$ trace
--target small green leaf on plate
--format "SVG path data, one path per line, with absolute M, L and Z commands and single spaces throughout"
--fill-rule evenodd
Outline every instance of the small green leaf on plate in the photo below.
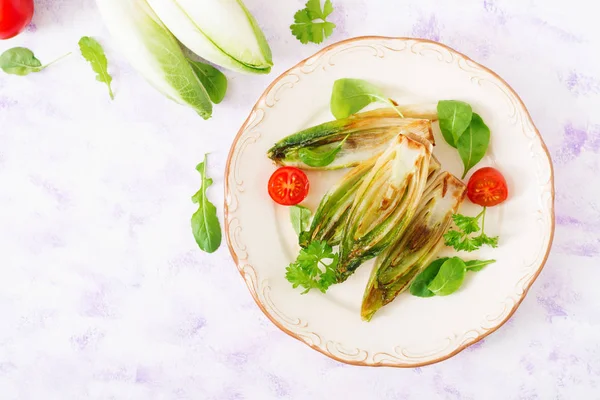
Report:
M 490 130 L 479 115 L 475 113 L 473 113 L 471 122 L 468 127 L 458 140 L 457 144 L 457 148 L 464 165 L 464 172 L 462 178 L 464 179 L 469 170 L 479 162 L 485 156 L 490 140 Z
M 313 150 L 309 148 L 301 148 L 298 153 L 298 155 L 302 162 L 309 166 L 314 167 L 324 167 L 332 163 L 337 155 L 341 150 L 343 146 L 349 135 L 347 135 L 339 144 L 332 149 L 326 150 Z
M 310 223 L 311 213 L 310 209 L 300 205 L 290 206 L 290 217 L 293 228 L 297 235 L 299 235 L 308 229 Z
M 442 265 L 438 273 L 428 286 L 428 289 L 437 295 L 442 296 L 450 295 L 460 288 L 464 280 L 466 269 L 465 262 L 456 256 L 445 261 Z
M 476 272 L 480 271 L 488 265 L 489 265 L 496 262 L 496 260 L 473 260 L 465 262 L 466 268 L 469 271 Z
M 451 146 L 456 148 L 459 139 L 470 123 L 472 118 L 472 109 L 470 105 L 462 101 L 450 100 L 443 100 L 438 102 L 438 106 L 437 106 L 440 129 L 446 142 Z
M 420 297 L 431 297 L 435 296 L 435 293 L 428 289 L 428 286 L 438 274 L 441 267 L 444 262 L 448 260 L 448 257 L 437 259 L 430 263 L 415 279 L 412 283 L 410 287 L 410 293 L 415 296 Z

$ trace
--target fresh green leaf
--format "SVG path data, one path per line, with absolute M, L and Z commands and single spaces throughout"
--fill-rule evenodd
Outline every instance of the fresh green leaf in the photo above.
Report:
M 466 268 L 468 271 L 476 272 L 480 271 L 488 265 L 489 265 L 496 262 L 496 260 L 487 260 L 483 261 L 479 260 L 470 260 L 472 261 L 467 261 L 465 262 Z
M 402 117 L 402 113 L 397 109 L 396 104 L 384 95 L 381 89 L 367 81 L 359 79 L 343 78 L 335 81 L 333 87 L 330 105 L 331 111 L 336 119 L 342 119 L 358 112 L 368 105 L 375 102 L 385 103 L 389 105 Z
M 189 60 L 190 65 L 206 90 L 212 102 L 216 104 L 220 103 L 225 96 L 228 84 L 226 76 L 216 68 L 208 64 L 192 60 Z
M 443 100 L 438 102 L 438 106 L 437 106 L 440 129 L 447 143 L 451 146 L 456 148 L 460 137 L 470 124 L 472 117 L 472 109 L 470 105 L 462 101 L 450 100 Z
M 450 258 L 446 257 L 444 258 L 440 258 L 435 260 L 418 275 L 412 283 L 410 287 L 410 293 L 415 296 L 420 297 L 431 297 L 435 296 L 435 293 L 428 289 L 428 286 L 433 280 L 437 275 L 443 263 Z
M 198 209 L 193 215 L 191 219 L 192 230 L 196 241 L 201 250 L 212 253 L 218 249 L 221 243 L 222 236 L 221 229 L 217 215 L 216 208 L 208 199 L 206 192 L 208 187 L 214 183 L 212 179 L 207 177 L 206 170 L 207 157 L 205 154 L 203 162 L 197 165 L 196 170 L 200 173 L 202 182 L 200 190 L 192 197 L 192 201 L 198 205 Z
M 485 156 L 490 140 L 490 130 L 479 115 L 473 112 L 471 122 L 468 127 L 458 140 L 457 144 L 457 148 L 464 165 L 464 170 L 462 178 L 464 179 L 469 170 L 479 162 Z
M 42 65 L 31 50 L 21 47 L 16 47 L 5 51 L 0 57 L 0 67 L 5 73 L 22 76 L 28 75 L 28 74 L 42 71 L 50 65 L 71 54 L 69 53 L 46 65 Z
M 476 240 L 475 241 L 478 247 L 482 246 L 483 245 L 487 245 L 493 248 L 497 248 L 498 246 L 498 242 L 499 238 L 497 236 L 495 237 L 490 237 L 485 234 L 486 233 L 481 233 L 480 235 L 472 239 Z
M 486 208 L 484 207 L 482 211 L 475 217 L 470 217 L 459 214 L 453 215 L 453 221 L 461 231 L 449 230 L 444 236 L 445 244 L 453 248 L 458 251 L 466 251 L 470 252 L 478 249 L 483 245 L 487 245 L 494 248 L 498 246 L 499 237 L 489 237 L 484 233 Z M 468 235 L 480 231 L 478 236 L 471 237 Z M 481 228 L 479 228 L 479 221 L 481 218 Z
M 466 234 L 468 234 L 479 231 L 480 229 L 478 222 L 480 216 L 472 217 L 466 216 L 459 214 L 453 214 L 452 218 L 457 227 L 461 230 Z
M 300 205 L 290 206 L 290 217 L 294 231 L 299 235 L 303 232 L 307 230 L 310 224 L 311 213 L 310 209 Z
M 114 95 L 111 87 L 112 77 L 108 72 L 108 62 L 102 47 L 96 40 L 88 36 L 84 36 L 79 40 L 79 45 L 82 56 L 91 64 L 93 70 L 96 74 L 96 80 L 107 85 L 110 97 L 114 100 Z
M 447 260 L 442 264 L 438 273 L 427 287 L 431 291 L 437 295 L 442 296 L 450 295 L 460 288 L 463 282 L 465 276 L 466 270 L 465 262 L 461 259 L 457 257 L 454 257 Z
M 306 44 L 310 42 L 318 44 L 331 35 L 336 25 L 326 20 L 329 15 L 333 12 L 333 7 L 330 0 L 325 0 L 323 9 L 321 9 L 320 0 L 308 0 L 304 9 L 297 11 L 293 18 L 295 23 L 290 26 L 292 33 L 301 43 Z
M 305 289 L 302 294 L 309 292 L 313 288 L 325 293 L 330 286 L 336 282 L 335 268 L 338 262 L 338 256 L 328 244 L 324 241 L 313 241 L 305 248 L 301 249 L 296 261 L 290 264 L 286 269 L 286 279 L 291 283 L 294 288 L 301 286 Z
M 343 146 L 349 135 L 347 135 L 341 142 L 332 149 L 328 150 L 313 150 L 309 148 L 302 148 L 298 151 L 298 155 L 301 161 L 305 163 L 306 165 L 317 168 L 320 167 L 324 167 L 334 162 L 337 155 L 341 150 Z

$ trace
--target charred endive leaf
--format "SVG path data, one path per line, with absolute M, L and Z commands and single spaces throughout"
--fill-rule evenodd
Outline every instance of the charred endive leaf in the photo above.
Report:
M 355 166 L 388 148 L 391 141 L 400 134 L 408 133 L 424 138 L 434 144 L 434 140 L 430 120 L 426 119 L 400 118 L 393 109 L 379 109 L 372 111 L 359 113 L 347 118 L 328 122 L 318 125 L 288 136 L 275 144 L 268 152 L 268 157 L 279 164 L 299 167 L 306 169 L 324 169 L 328 170 L 344 168 Z M 312 166 L 305 163 L 300 156 L 301 152 L 309 151 L 324 154 L 333 151 L 340 148 L 332 162 L 323 166 Z M 420 115 L 431 115 L 415 108 L 414 112 Z
M 374 166 L 364 178 L 358 189 L 343 231 L 340 247 L 340 260 L 337 267 L 337 282 L 343 282 L 365 261 L 376 256 L 388 246 L 395 238 L 403 233 L 412 218 L 423 193 L 429 172 L 429 164 L 431 156 L 431 143 L 416 141 L 404 135 L 398 135 L 388 148 L 377 160 Z
M 396 238 L 390 245 L 377 259 L 365 291 L 361 311 L 362 319 L 369 321 L 377 310 L 394 300 L 398 294 L 408 288 L 411 282 L 429 262 L 443 243 L 442 238 L 452 221 L 452 215 L 456 213 L 465 195 L 466 186 L 451 174 L 444 172 L 439 175 L 426 189 L 416 213 L 407 230 Z
M 343 177 L 341 181 L 328 192 L 323 198 L 318 207 L 309 230 L 300 234 L 300 245 L 305 248 L 311 241 L 316 240 L 326 241 L 331 247 L 340 244 L 343 228 L 349 215 L 349 210 L 353 203 L 356 193 L 364 178 L 374 165 L 379 156 L 375 156 L 352 169 Z M 429 164 L 428 182 L 433 181 L 437 177 L 441 170 L 441 164 L 432 154 Z

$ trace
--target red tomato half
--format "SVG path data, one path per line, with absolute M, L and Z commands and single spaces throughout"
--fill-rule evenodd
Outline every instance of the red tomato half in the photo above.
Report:
M 289 206 L 298 204 L 304 200 L 308 194 L 309 188 L 309 181 L 305 173 L 297 168 L 293 167 L 282 167 L 275 171 L 269 180 L 268 187 L 268 191 L 270 196 L 276 203 Z
M 0 0 L 0 39 L 8 39 L 14 37 L 24 29 L 28 25 L 32 18 L 34 11 L 34 4 L 33 0 Z
M 469 180 L 467 187 L 467 195 L 471 202 L 486 207 L 496 206 L 506 200 L 508 196 L 508 191 L 506 181 L 502 174 L 496 169 L 489 167 L 485 167 L 475 172 Z

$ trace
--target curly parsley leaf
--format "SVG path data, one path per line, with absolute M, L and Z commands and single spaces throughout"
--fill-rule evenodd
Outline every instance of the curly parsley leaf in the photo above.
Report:
M 306 248 L 301 249 L 296 261 L 290 264 L 286 269 L 286 279 L 291 283 L 294 288 L 301 287 L 305 289 L 302 294 L 308 293 L 312 289 L 317 289 L 325 293 L 330 286 L 336 282 L 335 269 L 338 262 L 338 256 L 328 244 L 324 241 L 312 241 Z
M 498 246 L 499 237 L 490 237 L 485 234 L 484 229 L 486 208 L 484 208 L 480 214 L 474 217 L 465 216 L 460 214 L 456 214 L 452 217 L 455 224 L 459 230 L 449 230 L 444 236 L 446 246 L 452 247 L 458 251 L 465 251 L 469 252 L 477 250 L 483 245 L 487 245 L 494 248 Z M 470 237 L 471 233 L 480 232 L 478 236 Z M 481 227 L 480 229 L 479 220 L 481 220 Z
M 290 27 L 293 35 L 303 44 L 310 42 L 318 44 L 331 35 L 336 25 L 326 19 L 333 11 L 333 7 L 330 0 L 325 1 L 323 8 L 321 8 L 320 0 L 308 0 L 304 9 L 297 11 L 294 17 L 294 23 Z

